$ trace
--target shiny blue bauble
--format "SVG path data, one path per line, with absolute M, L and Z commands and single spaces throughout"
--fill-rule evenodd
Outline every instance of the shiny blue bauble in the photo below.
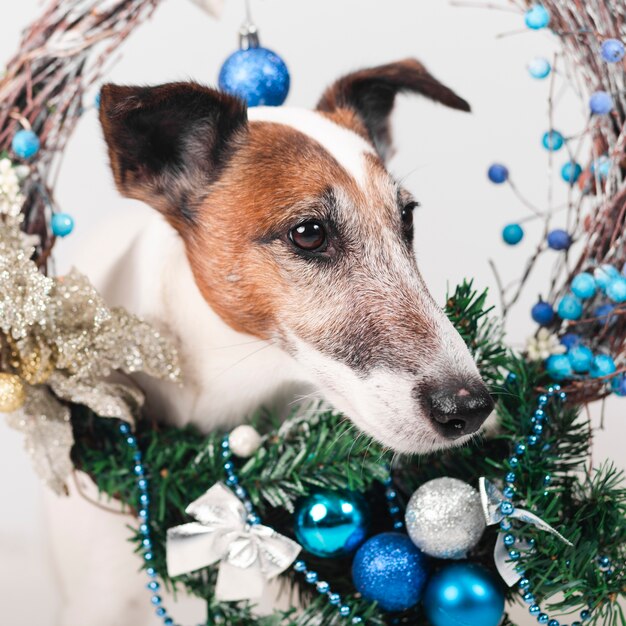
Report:
M 571 282 L 571 289 L 573 293 L 581 299 L 585 299 L 593 297 L 596 292 L 596 281 L 591 273 L 583 272 L 576 275 Z
M 505 243 L 509 245 L 515 245 L 519 243 L 523 238 L 524 234 L 523 228 L 517 223 L 512 223 L 514 224 L 509 224 L 504 227 L 502 233 L 502 237 Z
M 608 92 L 599 90 L 593 93 L 590 98 L 589 102 L 589 106 L 592 113 L 598 115 L 603 115 L 607 114 L 612 110 L 614 105 L 612 97 Z
M 554 355 L 550 355 L 546 361 L 546 370 L 551 377 L 556 380 L 563 380 L 572 376 L 573 369 L 568 356 L 556 354 Z
M 564 143 L 564 137 L 559 131 L 551 130 L 544 133 L 542 137 L 542 144 L 545 149 L 551 151 L 557 151 L 561 149 Z
M 532 307 L 531 312 L 532 319 L 537 323 L 543 326 L 547 326 L 553 321 L 554 317 L 554 311 L 552 307 L 548 302 L 540 301 Z
M 477 564 L 462 562 L 446 566 L 431 578 L 424 593 L 423 606 L 427 617 L 431 626 L 499 626 L 504 610 L 504 593 L 501 583 L 487 570 Z
M 508 179 L 509 173 L 507 167 L 503 165 L 498 163 L 493 163 L 489 168 L 487 174 L 490 181 L 495 184 L 503 184 Z
M 554 229 L 548 233 L 547 238 L 547 242 L 549 247 L 554 250 L 558 251 L 567 250 L 571 245 L 572 241 L 571 237 L 567 231 L 560 229 Z
M 525 23 L 528 28 L 534 30 L 538 30 L 546 27 L 550 21 L 550 14 L 542 5 L 536 4 L 525 12 Z
M 567 355 L 572 370 L 576 373 L 581 374 L 589 371 L 594 357 L 592 351 L 587 347 L 583 345 L 577 345 L 570 349 Z
M 406 534 L 388 532 L 374 536 L 361 546 L 355 556 L 352 567 L 352 579 L 357 590 L 365 598 L 377 602 L 384 611 L 403 611 L 416 605 L 420 600 L 427 577 L 427 559 Z
M 69 214 L 63 213 L 57 213 L 52 216 L 51 225 L 52 233 L 58 237 L 64 237 L 70 234 L 74 227 L 74 220 Z
M 601 55 L 604 61 L 608 63 L 616 63 L 622 60 L 625 55 L 625 46 L 619 39 L 605 39 L 601 45 Z
M 40 141 L 36 133 L 31 130 L 23 129 L 18 131 L 17 131 L 13 137 L 11 146 L 14 153 L 21 159 L 29 159 L 35 155 L 39 151 L 40 145 Z
M 573 294 L 567 294 L 561 298 L 557 306 L 557 313 L 562 319 L 569 320 L 578 320 L 582 316 L 583 308 L 581 300 Z
M 613 359 L 611 356 L 604 354 L 597 354 L 595 357 L 590 368 L 590 375 L 595 378 L 607 376 L 615 372 L 617 368 Z
M 247 102 L 248 106 L 280 106 L 285 100 L 289 90 L 290 78 L 288 69 L 284 61 L 275 53 L 267 48 L 259 47 L 251 47 L 244 50 L 239 50 L 230 55 L 225 61 L 220 71 L 218 81 L 220 89 L 232 95 L 238 96 Z
M 612 279 L 608 284 L 606 288 L 606 294 L 611 301 L 620 304 L 626 302 L 626 277 L 620 275 Z
M 548 60 L 542 57 L 538 57 L 533 59 L 529 62 L 527 67 L 529 73 L 532 78 L 539 79 L 544 79 L 550 74 L 551 70 L 551 65 Z
M 565 163 L 562 167 L 561 172 L 561 176 L 564 181 L 573 184 L 577 182 L 579 178 L 582 173 L 582 169 L 581 165 L 573 161 L 570 161 Z
M 294 522 L 294 529 L 297 540 L 306 551 L 319 557 L 330 558 L 346 555 L 355 551 L 366 538 L 369 525 L 369 510 L 364 498 L 355 492 L 343 491 L 319 490 L 299 501 L 296 507 Z

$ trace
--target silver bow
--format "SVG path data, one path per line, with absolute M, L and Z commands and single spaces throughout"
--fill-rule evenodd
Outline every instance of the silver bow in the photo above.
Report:
M 166 549 L 168 574 L 172 577 L 191 572 L 220 561 L 215 592 L 217 600 L 231 601 L 262 597 L 266 581 L 277 576 L 291 565 L 301 550 L 301 545 L 261 524 L 249 525 L 246 521 L 246 510 L 237 496 L 222 483 L 217 483 L 203 495 L 188 506 L 185 512 L 198 521 L 168 529 Z
M 544 531 L 551 533 L 569 546 L 574 545 L 554 528 L 536 515 L 524 509 L 514 508 L 513 512 L 507 516 L 503 514 L 500 507 L 501 503 L 506 500 L 502 492 L 494 485 L 482 476 L 479 480 L 479 487 L 482 505 L 487 525 L 494 525 L 499 523 L 506 517 L 510 517 L 535 526 Z M 494 552 L 494 560 L 499 573 L 508 586 L 513 586 L 522 577 L 515 569 L 514 563 L 509 558 L 509 549 L 504 543 L 503 533 L 499 533 Z M 516 550 L 525 551 L 531 547 L 525 542 L 516 543 Z

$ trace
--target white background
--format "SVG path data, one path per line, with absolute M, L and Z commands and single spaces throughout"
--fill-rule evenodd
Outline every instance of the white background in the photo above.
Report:
M 508 249 L 500 240 L 501 226 L 528 214 L 508 188 L 489 185 L 485 173 L 490 162 L 498 160 L 507 163 L 519 188 L 533 201 L 544 208 L 547 196 L 546 155 L 539 144 L 547 125 L 548 81 L 533 81 L 525 71 L 527 60 L 537 55 L 552 55 L 554 42 L 549 34 L 524 32 L 522 16 L 512 11 L 453 7 L 443 0 L 299 0 L 253 0 L 253 10 L 264 44 L 278 51 L 288 62 L 293 76 L 289 104 L 311 107 L 329 82 L 346 71 L 411 56 L 421 59 L 435 75 L 472 103 L 472 115 L 455 112 L 416 97 L 400 97 L 394 119 L 397 152 L 390 169 L 411 189 L 422 204 L 416 219 L 416 248 L 421 268 L 435 296 L 443 302 L 447 285 L 474 276 L 477 286 L 494 286 L 487 259 L 494 258 L 506 280 L 516 277 L 539 237 L 539 224 L 529 227 L 523 244 Z M 45 545 L 45 524 L 39 503 L 40 487 L 22 450 L 21 436 L 0 422 L 0 492 L 3 504 L 0 519 L 0 593 L 3 621 L 12 626 L 53 626 L 58 599 Z M 164 0 L 152 21 L 140 27 L 123 48 L 121 59 L 109 76 L 114 82 L 147 84 L 190 78 L 214 84 L 222 59 L 234 49 L 243 12 L 243 0 L 228 0 L 221 21 L 211 19 L 186 0 Z M 58 191 L 59 204 L 76 218 L 75 233 L 56 247 L 60 270 L 70 267 L 73 252 L 94 225 L 119 211 L 133 211 L 133 202 L 121 200 L 112 185 L 95 112 L 90 109 L 82 119 L 68 147 Z M 625 466 L 622 443 L 626 431 L 626 400 L 614 400 L 605 407 L 605 430 L 597 433 L 593 456 L 596 463 L 609 456 Z M 0 64 L 15 52 L 20 31 L 42 8 L 35 0 L 4 3 L 0 23 Z M 521 303 L 512 314 L 507 328 L 511 343 L 519 346 L 533 329 L 528 310 L 545 286 L 545 274 L 540 269 L 534 276 Z M 575 98 L 566 95 L 557 110 L 555 126 L 567 135 L 581 131 L 585 116 Z M 556 179 L 557 197 L 564 194 L 564 185 Z M 537 623 L 524 615 L 519 624 Z M 557 155 L 558 165 L 566 157 Z

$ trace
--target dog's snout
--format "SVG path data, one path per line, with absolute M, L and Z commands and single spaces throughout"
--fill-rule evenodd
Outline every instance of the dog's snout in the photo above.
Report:
M 485 386 L 481 384 L 470 387 L 454 385 L 433 389 L 426 394 L 425 400 L 431 420 L 437 431 L 448 439 L 455 439 L 476 432 L 493 410 L 494 403 Z

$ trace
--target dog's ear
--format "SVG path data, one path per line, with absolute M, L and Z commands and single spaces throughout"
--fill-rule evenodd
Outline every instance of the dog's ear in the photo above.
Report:
M 318 103 L 317 110 L 330 113 L 348 109 L 355 113 L 383 161 L 391 152 L 391 142 L 389 118 L 397 94 L 404 92 L 417 93 L 455 109 L 471 111 L 468 103 L 431 75 L 421 63 L 413 59 L 404 60 L 352 73 L 339 79 L 327 89 Z
M 122 194 L 147 202 L 162 213 L 177 228 L 194 221 L 197 205 L 212 183 L 218 178 L 230 155 L 245 138 L 247 130 L 247 111 L 245 103 L 238 99 L 195 83 L 173 83 L 152 87 L 119 86 L 108 83 L 101 88 L 100 117 L 116 184 Z

